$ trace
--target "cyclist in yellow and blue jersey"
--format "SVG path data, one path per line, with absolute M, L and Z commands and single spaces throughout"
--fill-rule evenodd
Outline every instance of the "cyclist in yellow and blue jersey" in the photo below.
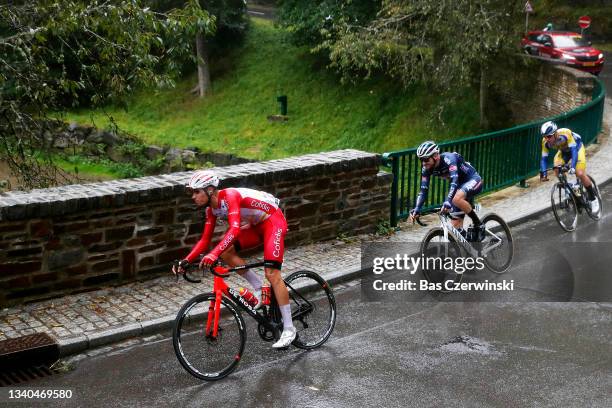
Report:
M 581 136 L 567 128 L 558 128 L 554 122 L 548 121 L 543 124 L 541 128 L 542 140 L 542 148 L 540 168 L 540 181 L 548 181 L 547 174 L 547 162 L 550 149 L 556 149 L 557 152 L 554 158 L 554 166 L 570 164 L 569 174 L 574 174 L 581 180 L 587 191 L 587 197 L 590 202 L 592 212 L 599 212 L 599 206 L 593 186 L 586 172 L 586 165 L 585 148 L 582 142 Z M 558 175 L 558 170 L 555 168 L 555 174 Z

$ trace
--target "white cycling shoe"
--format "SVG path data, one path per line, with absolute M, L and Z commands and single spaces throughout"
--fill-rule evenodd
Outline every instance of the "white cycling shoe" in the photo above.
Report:
M 591 213 L 596 214 L 599 212 L 600 208 L 599 204 L 597 199 L 590 201 Z
M 295 327 L 290 327 L 292 328 L 288 328 L 284 329 L 278 341 L 272 345 L 272 348 L 278 349 L 287 348 L 295 340 L 297 333 Z

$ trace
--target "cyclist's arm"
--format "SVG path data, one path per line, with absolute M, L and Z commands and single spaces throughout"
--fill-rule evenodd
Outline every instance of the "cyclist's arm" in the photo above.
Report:
M 443 158 L 449 167 L 450 183 L 450 187 L 449 192 L 447 196 L 447 202 L 451 203 L 457 191 L 458 185 L 458 181 L 459 177 L 457 161 L 455 154 Z
M 575 169 L 578 161 L 578 147 L 576 142 L 572 135 L 568 140 L 568 147 L 570 148 L 571 156 L 571 166 L 574 170 Z
M 414 210 L 416 213 L 420 212 L 423 205 L 427 198 L 430 179 L 431 174 L 429 173 L 423 168 L 422 170 L 420 191 L 417 197 L 415 206 Z
M 242 198 L 239 192 L 231 188 L 226 190 L 225 198 L 228 205 L 228 219 L 229 227 L 224 236 L 214 249 L 209 253 L 217 258 L 235 242 L 240 232 L 240 225 L 241 221 L 240 216 L 240 203 Z
M 191 263 L 203 252 L 208 249 L 215 228 L 216 222 L 216 217 L 213 215 L 209 205 L 206 209 L 206 220 L 202 236 L 185 259 Z
M 541 177 L 546 177 L 547 175 L 547 170 L 548 160 L 549 150 L 545 140 L 543 138 L 542 143 L 542 150 L 541 154 L 540 171 Z

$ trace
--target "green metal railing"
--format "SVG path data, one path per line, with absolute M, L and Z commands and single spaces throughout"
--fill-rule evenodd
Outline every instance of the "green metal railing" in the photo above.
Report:
M 458 152 L 477 169 L 484 182 L 483 193 L 518 183 L 524 184 L 526 179 L 538 174 L 541 155 L 541 144 L 540 127 L 543 122 L 553 120 L 561 127 L 567 127 L 580 134 L 584 143 L 588 144 L 594 141 L 601 130 L 605 95 L 605 90 L 601 82 L 595 78 L 595 84 L 591 101 L 571 111 L 553 117 L 498 131 L 449 142 L 440 143 L 441 150 Z M 383 154 L 383 163 L 392 168 L 393 178 L 391 197 L 391 210 L 390 221 L 392 226 L 396 226 L 398 220 L 407 218 L 420 190 L 420 176 L 421 166 L 416 154 L 416 148 L 412 148 Z M 431 178 L 428 198 L 424 205 L 424 209 L 432 208 L 443 201 L 448 191 L 448 181 L 438 178 Z M 553 155 L 549 155 L 549 164 L 552 164 Z

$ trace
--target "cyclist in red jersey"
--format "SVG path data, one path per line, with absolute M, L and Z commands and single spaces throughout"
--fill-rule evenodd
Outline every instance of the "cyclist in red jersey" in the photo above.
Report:
M 279 340 L 273 344 L 272 348 L 284 348 L 289 346 L 296 337 L 296 330 L 292 322 L 288 292 L 280 273 L 284 252 L 284 238 L 287 231 L 287 223 L 279 205 L 279 200 L 270 194 L 260 191 L 244 188 L 229 188 L 221 190 L 217 189 L 219 180 L 213 171 L 203 170 L 194 173 L 187 186 L 196 205 L 200 208 L 205 208 L 206 220 L 202 236 L 187 256 L 184 261 L 191 263 L 203 252 L 208 250 L 216 223 L 217 218 L 228 220 L 229 228 L 221 240 L 200 262 L 200 268 L 209 267 L 219 258 L 232 267 L 247 264 L 237 253 L 240 249 L 252 248 L 264 242 L 264 260 L 270 266 L 265 267 L 265 275 L 271 285 L 279 305 L 283 320 L 283 331 Z M 247 279 L 253 288 L 261 305 L 261 295 L 262 279 L 252 271 L 241 271 L 242 276 Z M 184 273 L 182 266 L 173 267 L 173 273 Z

